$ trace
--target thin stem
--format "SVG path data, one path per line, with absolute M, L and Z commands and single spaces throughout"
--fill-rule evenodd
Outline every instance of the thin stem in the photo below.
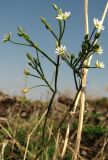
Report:
M 57 59 L 56 67 L 55 74 L 55 80 L 54 87 L 54 91 L 49 104 L 47 114 L 46 115 L 44 124 L 43 128 L 42 143 L 42 147 L 44 143 L 45 129 L 46 125 L 49 112 L 53 102 L 56 94 L 57 92 L 57 83 L 58 77 L 59 65 L 60 61 L 60 57 L 58 54 Z M 65 23 L 64 21 L 63 32 L 62 30 L 62 26 L 60 20 L 59 22 L 59 30 L 60 28 L 59 40 L 57 37 L 58 46 L 60 46 L 61 40 L 63 36 L 65 28 Z M 37 50 L 39 50 L 38 47 Z
M 39 66 L 39 67 L 43 76 L 44 76 L 44 74 L 41 64 L 39 57 L 39 54 L 37 48 L 36 50 L 37 55 L 37 59 Z
M 74 69 L 76 67 L 81 60 L 83 56 L 83 54 L 82 54 L 75 63 L 74 65 Z
M 49 144 L 51 142 L 52 138 L 56 136 L 59 130 L 63 124 L 68 115 L 68 111 L 69 113 L 71 111 L 75 104 L 77 99 L 79 96 L 79 94 L 81 90 L 81 84 L 79 88 L 79 89 L 76 95 L 72 105 L 69 109 L 69 111 L 68 110 L 67 115 L 66 113 L 64 117 L 57 128 L 54 132 L 52 136 L 48 142 L 46 142 L 48 143 L 44 145 L 36 156 L 33 160 L 37 160 L 37 159 L 41 154 L 44 150 Z M 53 96 L 53 95 L 52 94 L 52 96 Z
M 89 40 L 90 41 L 96 29 L 97 28 L 94 28 L 93 32 L 92 32 L 90 37 Z
M 45 76 L 43 79 L 48 86 L 53 93 L 54 91 L 54 90 L 46 79 Z
M 66 58 L 65 61 L 69 67 L 73 70 L 74 70 L 75 74 L 76 72 L 81 79 L 81 76 L 77 69 L 74 67 L 76 66 L 74 66 L 70 63 L 69 62 Z
M 49 112 L 51 107 L 57 91 L 57 84 L 58 74 L 59 64 L 60 58 L 61 57 L 57 56 L 57 61 L 55 75 L 55 89 L 51 98 L 50 102 L 48 106 L 48 110 L 46 115 L 44 124 L 43 129 L 42 142 L 42 147 L 44 143 L 45 130 L 48 116 Z M 59 45 L 60 47 L 60 43 L 59 41 Z
M 50 103 L 49 103 L 46 115 L 43 128 L 42 141 L 42 147 L 44 144 L 45 130 L 47 121 L 49 112 L 53 102 L 56 92 L 53 92 L 52 96 L 50 100 Z
M 34 75 L 30 73 L 29 74 L 29 75 L 37 78 L 42 79 L 41 77 Z
M 65 29 L 65 21 L 63 21 L 63 29 L 60 37 L 60 41 L 62 39 Z
M 59 66 L 60 56 L 58 54 L 57 58 L 57 62 L 55 74 L 55 92 L 57 92 L 57 85 L 58 73 Z
M 21 43 L 10 40 L 8 41 L 10 42 L 17 45 L 27 46 L 34 47 L 36 49 L 42 54 L 51 62 L 55 65 L 57 64 L 43 51 L 39 48 L 30 40 L 28 41 L 30 44 Z
M 37 85 L 32 87 L 28 88 L 31 89 L 38 87 L 49 87 L 46 85 Z
M 56 63 L 43 51 L 39 48 L 35 46 L 32 47 L 34 47 L 41 53 L 51 62 L 56 66 Z
M 30 47 L 32 45 L 29 44 L 16 42 L 12 40 L 9 40 L 9 42 L 10 42 L 17 45 L 28 46 Z
M 34 62 L 34 68 L 38 73 L 41 77 L 41 79 L 43 79 L 43 75 L 37 67 L 38 67 Z
M 57 62 L 55 76 L 55 91 L 54 91 L 49 104 L 48 106 L 48 110 L 46 115 L 44 124 L 43 129 L 42 142 L 42 147 L 44 143 L 45 130 L 48 116 L 49 112 L 51 107 L 57 91 L 57 82 L 58 74 L 59 62 L 60 58 L 58 55 L 57 60 Z
M 76 94 L 73 102 L 68 111 L 65 115 L 61 122 L 60 123 L 57 129 L 58 131 L 60 129 L 68 115 L 68 114 L 72 109 L 72 107 L 73 109 L 75 105 L 78 97 L 79 97 L 79 94 L 82 88 L 82 86 L 81 84 Z
M 61 40 L 62 30 L 62 23 L 63 22 L 59 21 L 59 42 Z
M 57 41 L 58 41 L 58 38 L 51 28 L 49 28 L 50 31 Z
M 87 59 L 95 53 L 96 52 L 92 52 L 92 53 L 88 55 L 85 59 L 86 60 Z
M 73 69 L 74 80 L 76 88 L 77 92 L 78 90 L 78 86 L 77 82 L 76 75 L 75 71 Z
M 28 74 L 34 77 L 36 77 L 44 81 L 47 85 L 47 88 L 48 86 L 53 93 L 54 91 L 54 90 L 46 79 L 44 75 L 42 75 L 40 71 L 39 72 L 38 68 L 35 67 L 34 69 L 36 70 L 41 77 L 31 74 Z

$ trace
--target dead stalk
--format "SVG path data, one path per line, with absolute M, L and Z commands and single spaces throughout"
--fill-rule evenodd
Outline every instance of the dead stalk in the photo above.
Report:
M 87 72 L 86 70 L 88 69 L 83 69 L 82 72 L 83 72 L 82 79 L 82 86 L 81 95 L 80 99 L 81 97 L 80 106 L 80 111 L 79 116 L 78 129 L 77 134 L 76 145 L 75 149 L 74 160 L 78 160 L 77 159 L 79 152 L 81 137 L 82 130 L 83 124 L 84 111 L 85 105 L 85 95 L 86 81 Z M 84 0 L 84 11 L 85 25 L 85 34 L 88 34 L 89 33 L 88 22 L 88 0 Z
M 51 123 L 51 127 L 50 125 L 49 127 L 48 130 L 49 128 L 49 132 L 48 141 L 49 141 L 52 135 L 54 124 L 53 120 Z
M 27 152 L 28 152 L 28 148 L 30 140 L 31 137 L 34 132 L 41 122 L 45 116 L 47 112 L 47 110 L 46 110 L 41 118 L 36 125 L 32 130 L 28 136 L 26 147 L 24 156 L 23 160 L 27 159 L 26 158 Z
M 55 149 L 55 154 L 54 152 L 53 160 L 56 160 L 57 158 L 59 146 L 60 134 L 60 132 L 58 131 L 56 140 L 55 141 L 56 144 Z
M 103 143 L 103 146 L 99 152 L 98 153 L 93 160 L 95 160 L 99 158 L 100 160 L 103 159 L 104 155 L 103 152 L 104 154 L 104 150 L 106 146 L 108 143 L 108 138 L 106 136 Z
M 78 160 L 77 159 L 79 152 L 81 137 L 83 122 L 84 111 L 85 105 L 85 94 L 84 92 L 86 88 L 86 79 L 88 71 L 88 69 L 83 69 L 82 84 L 81 96 L 80 111 L 79 118 L 78 129 L 77 134 L 76 145 L 75 149 L 74 160 Z M 84 0 L 84 10 L 85 26 L 85 34 L 88 34 L 89 33 L 88 22 L 88 0 Z M 103 11 L 102 20 L 101 18 L 102 23 L 102 25 L 106 16 L 106 14 L 108 10 L 108 3 L 107 1 L 105 8 L 104 13 Z M 89 66 L 92 58 L 92 55 L 88 60 L 88 61 Z M 98 30 L 99 33 L 101 30 Z
M 75 103 L 74 107 L 73 112 L 76 112 L 76 109 L 78 105 L 79 100 L 81 95 L 81 91 L 79 91 L 79 93 L 75 102 Z
M 63 150 L 62 151 L 61 158 L 62 160 L 65 154 L 68 142 L 70 129 L 70 120 L 67 125 L 67 129 L 65 138 L 64 143 Z

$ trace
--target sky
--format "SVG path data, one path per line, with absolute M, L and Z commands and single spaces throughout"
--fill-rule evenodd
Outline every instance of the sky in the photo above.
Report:
M 45 17 L 50 24 L 53 29 L 57 34 L 58 31 L 58 24 L 56 18 L 56 13 L 52 7 L 52 3 L 54 3 L 65 12 L 66 11 L 71 11 L 71 18 L 67 20 L 65 33 L 63 39 L 62 44 L 66 46 L 69 51 L 76 54 L 80 51 L 80 47 L 83 40 L 84 34 L 84 1 L 82 0 L 8 0 L 10 1 L 4 0 L 0 0 L 0 41 L 2 41 L 3 35 L 6 33 L 11 32 L 12 40 L 19 42 L 24 42 L 17 34 L 17 28 L 19 25 L 23 27 L 29 35 L 33 41 L 37 42 L 42 49 L 43 50 L 48 53 L 51 57 L 55 59 L 55 40 L 49 32 L 44 27 L 40 20 L 41 16 Z M 28 68 L 27 63 L 26 53 L 30 51 L 33 55 L 35 54 L 34 50 L 28 47 L 24 47 L 12 44 L 8 42 L 9 43 L 0 44 L 0 90 L 7 93 L 11 95 L 22 95 L 21 90 L 26 86 L 31 87 L 41 83 L 38 80 L 31 77 L 25 78 L 23 72 L 24 68 Z M 105 66 L 105 69 L 91 69 L 88 74 L 87 81 L 87 94 L 92 96 L 104 96 L 108 97 L 108 13 L 104 22 L 105 29 L 102 33 L 99 41 L 102 45 L 104 52 L 101 56 L 94 56 L 92 63 L 93 63 L 98 59 L 104 62 Z M 73 94 L 75 90 L 72 71 L 67 67 L 63 61 L 61 61 L 60 73 L 58 83 L 58 90 L 63 93 Z M 89 29 L 91 34 L 93 27 L 93 17 L 97 18 L 100 20 L 106 4 L 107 0 L 89 0 Z M 40 88 L 35 88 L 30 91 L 27 95 L 28 98 L 38 99 L 46 96 L 47 90 Z M 43 67 L 47 77 L 50 83 L 54 72 L 53 66 L 49 64 L 47 60 L 43 59 Z

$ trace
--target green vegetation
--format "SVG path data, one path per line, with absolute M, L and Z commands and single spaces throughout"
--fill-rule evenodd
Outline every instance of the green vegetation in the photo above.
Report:
M 67 120 L 64 122 L 60 130 L 59 135 L 56 131 L 57 127 L 60 122 L 60 119 L 54 118 L 54 109 L 50 114 L 46 127 L 45 132 L 45 143 L 46 145 L 50 138 L 51 139 L 49 145 L 45 147 L 43 153 L 39 155 L 40 152 L 42 148 L 41 144 L 42 142 L 42 133 L 44 121 L 45 117 L 43 115 L 47 106 L 46 107 L 46 102 L 44 103 L 40 101 L 35 101 L 33 102 L 28 100 L 24 97 L 17 98 L 19 97 L 16 98 L 17 99 L 15 103 L 5 108 L 11 108 L 10 112 L 14 112 L 12 117 L 9 112 L 6 117 L 0 117 L 0 158 L 4 160 L 34 160 L 34 158 L 38 155 L 38 159 L 41 160 L 50 160 L 55 157 L 57 160 L 61 159 L 61 155 L 63 148 L 63 143 L 65 139 L 65 135 L 67 128 Z M 106 106 L 106 100 L 105 103 L 103 102 L 103 106 L 105 105 L 105 107 L 104 108 L 94 104 L 97 104 L 97 100 L 93 100 L 89 100 L 88 104 L 88 109 L 90 109 L 89 113 L 85 113 L 84 123 L 82 135 L 82 139 L 81 146 L 92 149 L 95 145 L 97 142 L 98 144 L 96 148 L 92 150 L 93 154 L 95 151 L 95 157 L 101 149 L 104 145 L 104 143 L 105 138 L 107 142 L 108 137 L 108 131 L 107 118 L 108 106 Z M 76 115 L 71 119 L 71 123 L 69 139 L 67 148 L 66 152 L 64 156 L 64 160 L 71 160 L 75 142 L 75 138 L 76 134 L 75 133 L 77 129 L 78 123 L 77 117 Z M 29 115 L 25 117 L 21 117 L 21 113 L 23 109 L 27 114 L 29 111 Z M 108 152 L 106 148 L 103 152 L 104 155 Z M 15 101 L 15 98 L 16 97 L 10 97 L 10 99 Z M 4 96 L 3 101 L 4 103 L 5 98 Z M 85 149 L 85 152 L 89 153 L 87 149 L 87 152 Z M 18 111 L 18 105 L 20 105 Z M 80 150 L 82 153 L 82 148 Z M 84 156 L 87 157 L 88 154 Z M 91 159 L 93 158 L 91 154 Z M 1 104 L 3 102 L 1 101 L 0 101 Z M 59 142 L 58 139 L 58 135 L 59 137 Z M 98 119 L 98 124 L 97 122 Z M 100 147 L 101 144 L 101 148 Z

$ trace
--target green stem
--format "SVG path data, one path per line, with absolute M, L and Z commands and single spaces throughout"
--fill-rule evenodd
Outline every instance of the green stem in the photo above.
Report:
M 96 40 L 95 38 L 91 45 L 89 49 L 87 50 L 86 57 L 84 59 L 87 57 L 91 50 Z M 84 56 L 86 54 L 82 54 L 78 59 L 75 64 L 75 68 Z M 90 41 L 96 29 L 96 27 L 91 34 L 89 41 Z
M 49 83 L 46 79 L 47 78 L 43 78 L 43 79 L 52 92 L 54 93 L 54 89 L 51 87 Z
M 76 68 L 70 63 L 69 62 L 66 58 L 65 60 L 66 64 L 73 70 L 74 70 L 75 74 L 76 72 L 80 78 L 81 77 L 80 74 Z
M 30 76 L 35 77 L 41 79 L 43 78 L 40 77 L 29 73 Z
M 42 143 L 42 147 L 44 145 L 44 141 L 45 131 L 47 120 L 50 109 L 54 100 L 55 96 L 57 92 L 57 85 L 58 77 L 59 65 L 60 61 L 60 57 L 58 54 L 57 59 L 56 67 L 55 76 L 55 80 L 54 87 L 55 89 L 51 98 L 50 102 L 48 106 L 47 114 L 46 115 L 44 124 L 43 128 Z M 59 22 L 59 30 L 60 28 L 59 41 L 57 37 L 58 45 L 59 46 L 60 46 L 61 40 L 63 36 L 65 28 L 65 20 L 64 23 L 63 32 L 62 30 L 62 26 L 60 20 Z M 39 50 L 38 47 L 37 49 Z
M 62 30 L 62 23 L 63 22 L 59 21 L 59 42 L 61 40 Z
M 76 67 L 81 60 L 83 56 L 83 53 L 78 59 L 74 65 L 74 68 L 76 68 Z
M 51 62 L 55 65 L 57 64 L 43 51 L 39 48 L 30 40 L 28 42 L 31 44 L 27 44 L 11 41 L 13 40 L 9 40 L 9 42 L 13 43 L 13 44 L 27 46 L 34 47 L 36 49 L 42 54 Z
M 61 35 L 59 39 L 61 40 L 64 34 L 65 28 L 65 20 L 63 23 L 63 29 Z
M 74 80 L 76 88 L 77 92 L 78 90 L 78 86 L 77 82 L 76 75 L 75 71 L 73 69 Z
M 50 102 L 48 106 L 47 114 L 46 115 L 44 124 L 43 129 L 42 142 L 42 147 L 44 144 L 45 130 L 48 117 L 50 109 L 54 100 L 55 96 L 57 92 L 57 84 L 58 74 L 59 64 L 60 58 L 61 57 L 57 56 L 57 61 L 55 75 L 55 89 L 51 98 Z M 59 41 L 59 45 L 60 47 L 60 43 Z
M 80 86 L 76 94 L 73 102 L 68 111 L 65 115 L 61 122 L 60 123 L 58 127 L 56 132 L 60 129 L 68 115 L 68 114 L 72 109 L 73 108 L 74 108 L 76 101 L 80 91 L 81 91 L 82 87 L 82 84 L 80 84 Z
M 56 66 L 56 63 L 43 51 L 39 48 L 35 46 L 32 47 L 34 47 L 41 53 L 51 62 Z
M 57 128 L 54 132 L 52 136 L 48 142 L 46 143 L 48 144 L 46 144 L 43 146 L 42 147 L 38 154 L 36 156 L 33 160 L 37 160 L 39 157 L 43 152 L 45 148 L 48 148 L 46 147 L 50 144 L 49 143 L 51 143 L 52 138 L 53 138 L 57 135 L 58 131 L 61 127 L 66 119 L 68 115 L 68 113 L 67 113 L 62 120 Z M 72 105 L 69 109 L 69 113 L 73 107 L 74 107 L 75 103 L 80 91 L 81 91 L 82 87 L 82 85 L 80 85 L 79 89 L 76 95 Z M 55 96 L 55 95 L 54 94 L 54 96 Z
M 87 59 L 95 53 L 96 52 L 93 52 L 86 57 L 85 56 L 85 61 Z
M 50 109 L 52 105 L 53 101 L 55 97 L 56 92 L 53 92 L 52 96 L 49 103 L 46 115 L 43 128 L 42 141 L 42 147 L 44 144 L 45 130 L 47 121 Z
M 89 40 L 90 41 L 96 29 L 97 28 L 94 28 L 93 32 L 92 32 L 90 37 Z
M 31 89 L 38 87 L 49 87 L 46 85 L 37 85 L 32 87 L 28 88 Z
M 57 56 L 57 62 L 55 74 L 55 92 L 57 92 L 57 84 L 58 74 L 59 66 L 60 56 Z
M 39 66 L 40 70 L 43 76 L 44 76 L 44 74 L 41 64 L 39 57 L 39 54 L 36 48 L 37 58 L 37 59 Z
M 49 28 L 49 32 L 50 31 L 57 41 L 58 41 L 58 38 L 51 28 Z
M 17 45 L 28 46 L 32 46 L 29 44 L 21 43 L 10 40 L 8 41 L 10 42 Z

